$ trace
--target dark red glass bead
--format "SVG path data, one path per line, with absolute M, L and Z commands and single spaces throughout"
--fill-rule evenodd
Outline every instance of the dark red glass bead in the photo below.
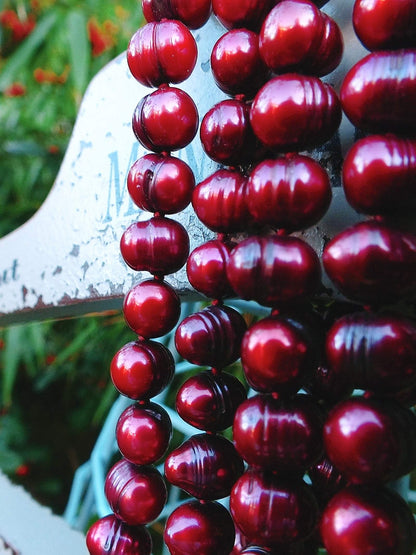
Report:
M 341 120 L 341 107 L 338 97 L 330 85 L 324 83 L 316 77 L 293 74 L 285 74 L 274 78 L 267 82 L 259 91 L 253 101 L 250 118 L 253 130 L 259 139 L 268 147 L 283 150 L 296 151 L 318 146 L 330 139 L 338 128 Z
M 159 212 L 165 214 L 176 214 L 186 208 L 191 201 L 193 190 L 195 186 L 195 179 L 192 170 L 184 161 L 174 157 L 155 154 L 147 154 L 136 161 L 130 169 L 127 178 L 127 187 L 130 195 L 135 204 L 143 210 L 151 212 Z
M 227 99 L 218 103 L 207 112 L 201 122 L 200 133 L 201 142 L 205 152 L 212 159 L 221 164 L 232 166 L 246 164 L 256 158 L 261 147 L 260 143 L 251 128 L 250 121 L 250 105 L 243 100 L 235 99 Z
M 112 510 L 118 518 L 131 525 L 141 525 L 150 523 L 158 517 L 167 500 L 167 490 L 162 475 L 152 466 L 135 466 L 123 458 L 113 466 L 107 475 L 105 483 L 105 494 Z
M 197 185 L 193 192 L 192 205 L 199 219 L 210 229 L 216 232 L 223 233 L 228 233 L 246 230 L 250 221 L 250 216 L 246 201 L 246 189 L 247 179 L 240 171 L 227 169 L 220 169 L 208 177 Z
M 195 434 L 169 454 L 165 462 L 165 476 L 170 483 L 182 489 L 196 498 L 206 500 L 214 500 L 223 498 L 229 495 L 235 482 L 242 474 L 244 470 L 244 465 L 243 461 L 236 451 L 232 442 L 221 436 L 210 434 Z
M 248 539 L 252 543 L 266 547 L 278 544 L 291 544 L 306 539 L 313 531 L 318 521 L 318 505 L 310 487 L 300 480 L 283 480 L 275 475 L 258 470 L 249 470 L 236 482 L 230 497 L 230 510 L 236 524 Z
M 146 465 L 156 463 L 167 451 L 172 434 L 172 425 L 169 417 L 166 411 L 160 406 L 154 403 L 147 403 L 145 404 L 136 404 L 132 405 L 123 411 L 118 420 L 116 428 L 116 438 L 119 449 L 124 458 L 137 465 Z
M 188 423 L 199 429 L 211 432 L 221 431 L 232 425 L 236 409 L 246 398 L 246 390 L 242 383 L 234 376 L 225 372 L 214 373 L 210 371 L 204 371 L 187 379 L 178 391 L 176 399 L 176 408 L 180 417 Z
M 416 29 L 414 23 L 416 16 L 416 2 L 413 0 L 377 0 L 370 2 L 366 0 L 356 0 L 354 4 L 353 15 L 353 23 L 354 29 L 359 39 L 368 50 L 396 49 L 416 46 Z
M 367 555 L 371 553 L 375 555 L 412 555 L 415 543 L 416 533 L 414 518 L 408 505 L 398 494 L 391 490 L 383 487 L 371 488 L 348 487 L 340 492 L 331 499 L 323 513 L 320 525 L 321 534 L 325 546 L 329 553 L 340 555 Z
M 86 537 L 86 543 L 90 555 L 151 555 L 152 549 L 152 540 L 149 532 L 145 526 L 130 526 L 120 520 L 112 514 L 99 519 L 91 526 Z
M 228 555 L 232 549 L 235 535 L 234 524 L 228 511 L 220 503 L 213 501 L 202 502 L 196 501 L 190 501 L 179 506 L 167 519 L 164 535 L 165 542 L 171 555 L 218 555 Z
M 414 135 L 416 124 L 416 105 L 414 101 L 416 93 L 416 81 L 414 70 L 416 63 L 416 50 L 400 50 L 395 52 L 385 51 L 380 51 L 369 54 L 352 67 L 345 77 L 341 89 L 340 94 L 343 110 L 351 122 L 357 127 L 372 133 L 393 133 Z
M 251 215 L 257 223 L 290 230 L 297 230 L 306 228 L 318 222 L 328 209 L 332 196 L 329 178 L 326 172 L 319 163 L 309 157 L 297 154 L 292 154 L 282 158 L 264 160 L 255 167 L 250 174 L 247 186 L 247 202 Z
M 402 210 L 414 205 L 416 197 L 416 189 L 414 185 L 416 178 L 416 140 L 402 138 L 391 135 L 371 135 L 356 142 L 348 152 L 344 161 L 342 174 L 345 196 L 352 207 L 359 212 L 372 215 L 383 214 L 394 214 L 398 210 Z
M 221 90 L 230 95 L 244 94 L 249 96 L 256 92 L 267 81 L 268 69 L 260 58 L 259 49 L 259 39 L 256 33 L 247 29 L 240 28 L 229 31 L 220 37 L 213 47 L 211 57 L 211 67 L 215 82 Z
M 212 8 L 214 13 L 222 24 L 228 29 L 237 28 L 258 29 L 261 25 L 263 19 L 271 7 L 274 0 L 212 0 Z
M 141 99 L 135 109 L 132 120 L 132 125 L 134 133 L 139 142 L 147 149 L 159 152 L 178 150 L 188 145 L 196 134 L 198 126 L 198 113 L 195 104 L 189 95 L 184 91 L 174 87 L 163 86 Z
M 174 360 L 172 354 L 163 344 L 153 341 L 142 341 L 129 342 L 116 353 L 112 360 L 110 368 L 111 378 L 115 387 L 121 393 L 134 400 L 147 399 L 151 398 L 157 395 L 167 387 L 173 378 L 175 366 Z
M 226 273 L 226 267 L 232 248 L 221 240 L 215 239 L 202 244 L 195 248 L 191 253 L 188 258 L 186 267 L 188 279 L 193 288 L 210 298 L 219 299 L 233 295 L 233 291 L 228 281 Z
M 176 19 L 182 21 L 188 27 L 192 29 L 196 29 L 204 25 L 208 19 L 211 12 L 211 0 L 192 0 L 192 2 L 183 2 L 180 0 L 141 0 L 143 14 L 147 21 L 159 21 L 163 19 Z
M 347 480 L 353 483 L 377 483 L 389 481 L 409 472 L 416 464 L 415 448 L 416 416 L 408 409 L 395 402 L 384 399 L 369 399 L 361 397 L 355 397 L 341 402 L 332 409 L 325 423 L 323 437 L 328 458 Z
M 133 287 L 127 294 L 124 301 L 123 308 L 124 316 L 129 327 L 139 335 L 145 338 L 161 337 L 173 329 L 178 321 L 180 316 L 180 300 L 174 289 L 170 285 L 165 282 L 153 279 L 149 279 L 142 282 Z
M 129 267 L 137 271 L 147 271 L 154 275 L 164 275 L 176 272 L 186 263 L 189 252 L 189 237 L 185 228 L 175 220 L 164 217 L 157 216 L 145 221 L 134 222 L 123 233 L 120 243 L 120 250 L 123 258 Z
M 227 267 L 227 275 L 230 283 L 236 293 L 243 299 L 256 301 L 263 305 L 272 306 L 278 303 L 290 301 L 309 295 L 315 292 L 320 283 L 321 272 L 319 260 L 314 250 L 306 243 L 300 239 L 292 236 L 253 236 L 239 243 L 232 251 Z
M 217 368 L 222 368 L 230 364 L 239 358 L 242 338 L 247 328 L 244 318 L 233 308 L 222 305 L 212 305 L 187 317 L 179 324 L 175 333 L 175 345 L 180 355 L 191 363 L 202 366 L 211 366 Z
M 302 385 L 307 375 L 311 372 L 316 360 L 315 354 L 310 343 L 304 333 L 285 318 L 272 316 L 260 320 L 251 326 L 244 336 L 241 348 L 241 360 L 246 379 L 253 389 L 260 392 L 277 392 L 281 394 L 295 393 Z
M 381 394 L 389 395 L 407 389 L 416 383 L 416 325 L 409 319 L 399 315 L 381 313 L 361 312 L 342 317 L 332 326 L 327 335 L 326 342 L 326 354 L 329 368 L 341 380 L 349 379 L 353 383 L 355 388 L 369 390 Z
M 276 73 L 297 72 L 320 76 L 326 75 L 335 69 L 341 61 L 343 50 L 343 41 L 341 32 L 336 22 L 313 4 L 307 0 L 284 0 L 277 3 L 264 20 L 259 37 L 259 43 L 260 55 L 268 67 Z
M 317 461 L 323 455 L 322 432 L 323 421 L 320 408 L 308 395 L 298 395 L 292 399 L 278 400 L 266 395 L 256 395 L 243 402 L 236 411 L 233 427 L 233 438 L 236 449 L 249 465 L 274 470 L 279 476 L 286 475 L 302 476 L 306 469 Z
M 373 220 L 361 222 L 339 233 L 325 247 L 322 258 L 325 270 L 330 278 L 339 290 L 346 296 L 354 300 L 369 303 L 381 304 L 404 298 L 414 293 L 416 289 L 416 236 L 389 227 L 382 223 Z
M 347 485 L 347 481 L 342 475 L 325 456 L 316 463 L 312 465 L 308 470 L 308 474 L 311 480 L 313 490 L 321 507 L 325 507 L 330 498 Z
M 132 75 L 143 85 L 151 87 L 157 87 L 162 84 L 173 83 L 179 83 L 188 78 L 194 69 L 197 57 L 197 47 L 194 37 L 185 25 L 179 21 L 173 20 L 165 20 L 158 22 L 151 22 L 138 29 L 129 42 L 127 53 L 127 62 Z
M 354 387 L 350 376 L 345 374 L 341 376 L 328 367 L 327 361 L 323 361 L 322 363 L 313 368 L 311 373 L 308 375 L 304 384 L 304 389 L 318 399 L 325 401 L 326 405 L 332 406 L 340 400 L 348 397 L 352 394 Z

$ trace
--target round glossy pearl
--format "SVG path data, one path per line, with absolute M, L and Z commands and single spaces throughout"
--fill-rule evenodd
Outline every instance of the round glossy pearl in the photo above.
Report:
M 329 277 L 340 291 L 349 298 L 367 303 L 384 303 L 407 297 L 416 291 L 416 236 L 391 228 L 380 222 L 374 221 L 364 221 L 344 230 L 334 237 L 325 247 L 322 258 L 325 269 Z
M 302 331 L 284 318 L 276 317 L 267 317 L 252 325 L 244 336 L 241 348 L 241 359 L 245 376 L 249 384 L 254 390 L 262 392 L 277 392 L 281 394 L 295 393 L 301 386 L 307 375 L 316 363 L 316 358 L 308 339 Z
M 203 26 L 208 19 L 211 12 L 211 0 L 192 0 L 192 2 L 183 2 L 180 0 L 142 0 L 142 11 L 147 21 L 159 21 L 163 19 L 176 19 L 182 21 L 188 27 L 192 29 L 196 29 Z
M 246 201 L 246 189 L 247 179 L 240 171 L 227 169 L 220 169 L 205 179 L 197 185 L 193 192 L 192 205 L 199 219 L 211 230 L 220 233 L 228 233 L 246 230 L 251 220 Z
M 197 47 L 194 37 L 185 25 L 179 21 L 171 20 L 166 20 L 159 22 L 151 22 L 138 29 L 129 42 L 127 53 L 127 62 L 132 75 L 143 85 L 151 87 L 157 87 L 162 84 L 171 83 L 179 83 L 187 79 L 194 69 L 197 57 Z
M 230 364 L 239 358 L 241 342 L 247 327 L 244 318 L 235 309 L 222 305 L 212 305 L 200 311 L 187 317 L 178 325 L 175 334 L 175 345 L 180 355 L 191 363 L 202 366 L 212 366 L 218 368 L 222 368 Z
M 152 279 L 141 282 L 133 287 L 127 294 L 124 301 L 123 308 L 124 316 L 129 327 L 139 335 L 145 338 L 161 337 L 173 329 L 178 321 L 180 314 L 180 300 L 174 289 L 168 283 Z
M 130 526 L 123 522 L 113 515 L 108 515 L 95 522 L 90 528 L 86 537 L 86 542 L 88 550 L 91 555 L 151 555 L 152 547 L 152 541 L 149 531 L 143 526 Z
M 409 209 L 409 204 L 413 208 L 416 197 L 416 191 L 414 185 L 416 178 L 416 140 L 402 138 L 391 135 L 382 136 L 378 135 L 372 135 L 356 142 L 348 152 L 344 161 L 342 173 L 343 185 L 346 198 L 353 208 L 359 212 L 372 215 L 383 214 L 394 214 L 398 210 L 404 210 Z
M 233 166 L 241 164 L 246 164 L 257 157 L 261 146 L 257 138 L 252 131 L 250 123 L 250 105 L 243 100 L 235 99 L 228 99 L 218 103 L 209 110 L 205 115 L 201 123 L 200 132 L 201 142 L 206 154 L 212 159 L 217 162 L 224 165 Z
M 148 403 L 144 404 L 134 404 L 123 411 L 118 420 L 116 428 L 116 438 L 119 449 L 124 458 L 137 465 L 146 465 L 156 463 L 167 451 L 172 434 L 172 425 L 169 417 L 166 411 L 160 406 L 154 403 Z
M 377 0 L 370 2 L 366 0 L 358 0 L 354 3 L 353 16 L 353 24 L 356 34 L 363 44 L 368 50 L 378 50 L 403 48 L 416 46 L 416 31 L 413 23 L 416 17 L 416 2 L 413 0 Z
M 232 251 L 227 267 L 227 276 L 232 287 L 241 298 L 248 300 L 254 300 L 263 305 L 272 306 L 278 303 L 290 301 L 312 294 L 320 284 L 320 263 L 315 251 L 303 241 L 295 237 L 289 236 L 266 236 L 262 237 L 252 236 L 238 244 Z
M 250 118 L 253 130 L 259 139 L 268 147 L 283 150 L 301 150 L 320 145 L 330 139 L 337 129 L 341 120 L 341 108 L 339 100 L 333 88 L 316 77 L 293 74 L 285 74 L 274 78 L 267 82 L 259 91 L 253 101 Z
M 210 371 L 204 371 L 187 379 L 178 391 L 176 399 L 176 409 L 180 417 L 188 423 L 199 429 L 211 432 L 221 431 L 232 425 L 236 409 L 246 398 L 246 390 L 242 383 L 232 375 L 225 372 L 214 373 Z
M 198 113 L 195 104 L 191 98 L 185 91 L 172 87 L 163 86 L 140 100 L 133 114 L 132 125 L 135 136 L 145 148 L 158 152 L 177 150 L 187 146 L 195 136 L 198 126 Z
M 143 210 L 150 212 L 159 212 L 165 214 L 176 214 L 186 208 L 191 201 L 193 190 L 195 186 L 195 179 L 191 168 L 183 161 L 175 157 L 155 154 L 148 154 L 138 159 L 131 167 L 127 177 L 127 188 L 134 203 Z
M 267 547 L 279 544 L 290 544 L 306 539 L 312 532 L 316 525 L 318 517 L 318 508 L 316 500 L 310 487 L 300 480 L 285 481 L 270 473 L 266 473 L 259 470 L 249 470 L 236 482 L 230 497 L 230 510 L 236 524 L 251 543 Z
M 146 271 L 156 275 L 163 275 L 175 273 L 186 263 L 189 252 L 189 236 L 184 227 L 178 222 L 172 219 L 157 216 L 144 221 L 133 222 L 124 232 L 120 242 L 120 250 L 123 258 L 129 267 L 137 271 Z
M 330 370 L 336 375 L 338 379 L 345 380 L 344 376 L 348 376 L 355 388 L 369 390 L 379 393 L 390 395 L 408 388 L 415 384 L 416 376 L 416 326 L 411 320 L 399 315 L 362 312 L 341 317 L 331 328 L 326 336 L 326 356 Z
M 214 500 L 223 498 L 229 495 L 235 482 L 242 474 L 244 470 L 244 465 L 243 461 L 236 451 L 232 443 L 224 437 L 211 434 L 197 434 L 190 438 L 177 448 L 165 459 L 165 476 L 170 483 L 182 489 L 190 495 L 202 500 Z
M 214 13 L 222 24 L 228 29 L 238 28 L 259 29 L 264 17 L 271 7 L 273 0 L 212 0 L 212 8 Z
M 226 270 L 227 263 L 232 249 L 223 241 L 215 239 L 200 245 L 193 250 L 188 258 L 186 267 L 188 280 L 194 289 L 210 298 L 219 299 L 233 295 L 233 291 L 227 279 Z
M 220 37 L 213 47 L 211 55 L 211 67 L 215 82 L 221 90 L 230 95 L 244 94 L 249 96 L 256 92 L 264 83 L 267 79 L 268 71 L 259 54 L 258 35 L 252 31 L 240 28 L 229 31 Z
M 306 0 L 282 0 L 269 13 L 265 19 L 260 32 L 259 41 L 260 55 L 269 68 L 276 73 L 297 72 L 320 76 L 326 75 L 335 69 L 341 61 L 343 50 L 342 34 L 336 22 L 317 8 L 313 3 Z
M 166 524 L 164 538 L 171 555 L 196 555 L 196 548 L 198 555 L 228 555 L 233 547 L 235 534 L 233 521 L 227 510 L 217 502 L 205 502 L 191 501 L 177 507 L 168 518 Z
M 302 476 L 306 469 L 313 464 L 322 456 L 323 446 L 321 437 L 323 421 L 319 407 L 309 396 L 299 395 L 291 399 L 279 401 L 270 396 L 258 395 L 248 399 L 241 404 L 236 411 L 233 428 L 233 438 L 236 449 L 249 465 L 256 466 L 276 472 L 279 476 L 288 475 Z
M 372 133 L 393 133 L 414 135 L 414 131 L 416 124 L 416 107 L 414 100 L 416 93 L 416 80 L 414 76 L 414 68 L 416 64 L 416 50 L 400 50 L 394 52 L 382 51 L 371 53 L 358 62 L 345 76 L 340 93 L 343 110 L 352 123 L 356 126 Z
M 414 440 L 416 428 L 416 418 L 411 411 L 394 402 L 383 399 L 368 399 L 356 397 L 339 403 L 330 413 L 326 421 L 323 434 L 326 452 L 330 460 L 346 479 L 354 483 L 377 483 L 394 479 L 408 472 L 415 464 L 415 457 Z
M 153 341 L 137 341 L 135 342 L 130 342 L 121 348 L 115 355 L 112 360 L 110 367 L 111 378 L 116 389 L 121 393 L 134 400 L 148 399 L 157 395 L 167 387 L 173 378 L 175 366 L 174 360 L 172 354 L 163 344 Z
M 247 202 L 251 215 L 257 223 L 290 230 L 297 230 L 306 228 L 318 222 L 328 209 L 332 196 L 329 178 L 325 170 L 313 159 L 303 155 L 293 154 L 282 158 L 264 160 L 255 167 L 250 174 L 247 185 Z
M 158 517 L 167 500 L 167 492 L 165 483 L 161 475 L 155 468 L 148 466 L 136 466 L 123 459 L 113 466 L 107 475 L 105 483 L 105 494 L 112 510 L 118 518 L 131 525 L 141 525 L 150 523 Z
M 375 555 L 412 555 L 416 538 L 416 533 L 414 519 L 409 507 L 398 494 L 386 488 L 379 487 L 375 489 L 350 487 L 341 491 L 330 500 L 322 516 L 320 527 L 324 544 L 329 553 L 340 555 L 367 555 L 371 553 Z

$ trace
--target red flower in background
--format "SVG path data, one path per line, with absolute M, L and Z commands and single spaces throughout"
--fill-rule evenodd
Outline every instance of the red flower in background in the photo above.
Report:
M 93 17 L 88 22 L 87 26 L 89 39 L 92 46 L 92 54 L 94 57 L 98 56 L 115 45 L 115 36 L 117 28 L 112 21 L 105 21 L 101 27 Z
M 24 20 L 19 18 L 18 14 L 14 11 L 9 9 L 10 10 L 3 10 L 0 14 L 0 24 L 6 29 L 10 30 L 12 35 L 12 39 L 16 42 L 20 42 L 28 35 L 29 35 L 34 28 L 36 24 L 34 18 L 30 15 Z
M 5 97 L 17 97 L 22 96 L 26 94 L 26 87 L 22 84 L 18 82 L 15 82 L 5 89 L 3 93 Z
M 61 84 L 66 82 L 69 70 L 69 67 L 66 68 L 60 75 L 53 71 L 53 70 L 41 68 L 36 68 L 33 73 L 35 79 L 38 83 Z

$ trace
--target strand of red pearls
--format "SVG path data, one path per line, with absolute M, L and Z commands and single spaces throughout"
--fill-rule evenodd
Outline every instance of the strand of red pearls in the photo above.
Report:
M 330 381 L 338 384 L 338 392 L 350 393 L 353 388 L 363 389 L 365 393 L 339 402 L 329 414 L 324 427 L 325 449 L 330 462 L 326 470 L 330 476 L 334 466 L 349 484 L 334 495 L 324 510 L 320 526 L 323 542 L 328 552 L 340 555 L 374 553 L 413 554 L 416 540 L 414 517 L 405 501 L 384 485 L 408 473 L 416 467 L 416 416 L 409 407 L 415 403 L 416 365 L 416 323 L 393 306 L 413 297 L 416 289 L 416 235 L 405 230 L 406 213 L 410 214 L 414 194 L 411 190 L 416 174 L 416 113 L 414 106 L 416 87 L 416 4 L 415 0 L 375 2 L 355 0 L 353 12 L 353 25 L 358 38 L 371 53 L 357 63 L 345 77 L 341 90 L 342 106 L 350 121 L 368 135 L 356 142 L 346 155 L 343 167 L 343 185 L 346 198 L 355 210 L 371 217 L 336 235 L 322 253 L 324 266 L 335 286 L 349 299 L 365 305 L 366 311 L 354 309 L 336 321 L 327 334 L 326 349 Z M 388 311 L 382 309 L 385 305 L 393 305 Z M 341 514 L 343 525 L 339 525 Z
M 177 84 L 188 78 L 197 62 L 197 47 L 194 37 L 178 16 L 194 29 L 205 23 L 210 13 L 210 2 L 204 1 L 192 6 L 178 5 L 178 11 L 156 19 L 149 17 L 149 23 L 135 33 L 128 46 L 127 61 L 132 75 L 143 85 L 158 88 L 140 100 L 133 114 L 132 125 L 135 136 L 144 147 L 152 152 L 138 159 L 129 170 L 127 185 L 131 198 L 141 210 L 154 214 L 149 220 L 136 222 L 128 227 L 121 238 L 120 249 L 124 260 L 133 270 L 150 273 L 152 277 L 139 282 L 126 295 L 123 306 L 124 317 L 129 326 L 137 335 L 137 340 L 127 344 L 116 354 L 111 363 L 111 378 L 119 392 L 135 401 L 120 416 L 115 430 L 118 446 L 123 458 L 108 471 L 105 483 L 105 495 L 114 514 L 104 517 L 91 526 L 87 535 L 87 546 L 91 555 L 151 555 L 152 539 L 146 525 L 156 520 L 168 500 L 165 480 L 154 465 L 167 451 L 172 435 L 172 425 L 166 410 L 150 400 L 168 386 L 174 375 L 174 358 L 168 348 L 153 339 L 167 335 L 176 325 L 181 313 L 180 300 L 174 289 L 163 278 L 178 271 L 185 263 L 189 254 L 189 239 L 187 231 L 179 222 L 165 216 L 179 213 L 190 203 L 195 180 L 190 166 L 170 153 L 185 147 L 192 141 L 197 131 L 199 120 L 197 108 L 188 93 L 170 84 Z M 144 1 L 142 10 L 148 16 L 149 9 Z

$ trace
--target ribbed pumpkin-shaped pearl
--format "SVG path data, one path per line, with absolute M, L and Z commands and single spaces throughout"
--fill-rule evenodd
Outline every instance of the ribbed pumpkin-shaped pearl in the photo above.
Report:
M 120 393 L 134 400 L 149 399 L 157 395 L 167 387 L 173 378 L 175 365 L 173 357 L 171 353 L 163 344 L 153 341 L 142 341 L 130 342 L 123 346 L 114 356 L 111 363 L 110 368 L 111 377 L 114 385 Z
M 368 50 L 386 50 L 411 47 L 416 46 L 416 31 L 414 23 L 416 16 L 416 2 L 413 0 L 376 0 L 369 2 L 366 0 L 358 0 L 354 3 L 353 16 L 353 23 L 354 29 L 359 39 Z
M 247 178 L 240 172 L 236 170 L 224 169 L 220 169 L 209 176 L 197 185 L 193 192 L 192 205 L 199 219 L 210 229 L 216 232 L 223 233 L 228 233 L 246 230 L 250 221 L 250 217 L 246 201 L 246 190 Z
M 226 267 L 232 248 L 221 240 L 214 239 L 196 247 L 191 253 L 188 258 L 186 267 L 188 279 L 193 288 L 210 298 L 219 299 L 234 294 L 228 280 L 226 273 Z
M 311 480 L 313 490 L 321 506 L 325 506 L 331 497 L 347 485 L 347 481 L 342 475 L 334 466 L 327 457 L 324 457 L 308 469 L 308 474 Z
M 165 214 L 173 214 L 182 211 L 191 202 L 192 192 L 195 186 L 195 179 L 192 170 L 184 161 L 172 156 L 165 156 L 151 153 L 139 158 L 130 168 L 127 178 L 127 185 L 128 191 L 134 203 L 143 210 L 150 212 L 159 212 Z
M 218 103 L 209 110 L 202 119 L 200 130 L 200 136 L 202 145 L 206 154 L 215 161 L 221 164 L 232 166 L 246 164 L 257 157 L 260 150 L 261 144 L 251 129 L 250 120 L 250 105 L 243 100 L 235 99 L 228 99 Z
M 176 508 L 167 519 L 164 535 L 165 542 L 171 555 L 196 555 L 195 549 L 197 545 L 198 555 L 228 555 L 233 547 L 235 533 L 233 521 L 228 511 L 220 503 L 213 501 L 209 501 L 202 503 L 198 501 L 189 501 Z
M 194 69 L 197 57 L 197 47 L 194 37 L 185 25 L 179 21 L 171 20 L 157 22 L 151 22 L 138 29 L 129 42 L 127 53 L 127 61 L 131 73 L 141 84 L 151 87 L 156 87 L 165 83 L 179 83 L 187 79 Z
M 123 457 L 133 464 L 140 465 L 146 465 L 156 463 L 167 451 L 172 434 L 172 425 L 169 417 L 167 413 L 161 406 L 154 403 L 148 403 L 144 404 L 136 404 L 132 405 L 123 411 L 118 420 L 116 427 L 116 437 L 118 446 Z
M 340 291 L 349 298 L 367 303 L 376 303 L 394 301 L 412 295 L 416 290 L 416 237 L 412 234 L 391 228 L 380 222 L 374 221 L 365 221 L 357 224 L 339 233 L 325 247 L 322 258 L 325 269 L 329 277 Z
M 95 522 L 90 528 L 86 537 L 86 542 L 88 550 L 91 555 L 151 555 L 152 547 L 152 541 L 150 533 L 145 526 L 131 526 L 123 522 L 113 515 L 108 515 Z
M 306 377 L 312 370 L 317 361 L 313 348 L 305 333 L 285 318 L 272 316 L 260 320 L 251 326 L 244 336 L 241 348 L 241 359 L 245 376 L 249 384 L 254 390 L 262 392 L 276 392 L 282 394 L 295 393 L 302 385 Z
M 416 536 L 416 532 L 414 518 L 408 505 L 398 494 L 391 490 L 383 487 L 371 488 L 348 487 L 337 494 L 330 500 L 323 513 L 320 525 L 321 536 L 324 544 L 329 553 L 335 553 L 339 555 L 366 555 L 370 553 L 380 555 L 409 555 L 413 553 Z
M 144 147 L 155 152 L 178 150 L 188 145 L 196 134 L 198 126 L 198 112 L 195 104 L 189 95 L 184 91 L 174 87 L 163 86 L 141 99 L 135 109 L 132 120 L 132 125 L 135 136 Z
M 332 409 L 324 425 L 324 440 L 325 448 L 328 458 L 347 480 L 353 483 L 376 483 L 384 482 L 397 478 L 413 469 L 416 464 L 416 416 L 408 409 L 395 402 L 384 399 L 370 399 L 355 397 L 341 402 Z
M 136 466 L 123 459 L 113 466 L 107 475 L 105 483 L 105 494 L 112 510 L 118 518 L 131 525 L 140 525 L 149 523 L 157 518 L 165 505 L 167 497 L 166 485 L 161 475 L 155 468 L 148 466 Z
M 317 8 L 313 3 L 306 0 L 284 0 L 277 3 L 264 20 L 259 37 L 259 43 L 260 55 L 269 68 L 276 73 L 297 72 L 320 76 L 326 75 L 335 69 L 341 61 L 343 50 L 343 43 L 341 31 L 335 21 Z
M 196 434 L 187 440 L 170 454 L 165 460 L 165 476 L 170 483 L 180 488 L 198 499 L 211 500 L 221 499 L 229 495 L 235 482 L 241 475 L 244 469 L 243 461 L 236 451 L 232 442 L 221 436 L 210 434 Z
M 212 305 L 185 318 L 179 325 L 175 333 L 175 344 L 179 353 L 183 358 L 196 365 L 220 368 L 227 366 L 239 358 L 241 342 L 247 327 L 244 318 L 232 307 Z
M 246 390 L 242 383 L 234 376 L 225 372 L 214 373 L 210 371 L 204 371 L 188 378 L 178 391 L 176 398 L 176 408 L 180 417 L 188 423 L 199 429 L 211 432 L 221 431 L 232 425 L 235 413 L 238 407 L 246 398 Z
M 249 465 L 273 470 L 280 476 L 302 476 L 306 469 L 318 460 L 323 455 L 323 446 L 321 437 L 323 421 L 319 407 L 309 396 L 299 395 L 294 398 L 280 401 L 270 396 L 256 395 L 243 402 L 236 411 L 233 428 L 233 438 L 236 449 Z
M 153 21 L 159 21 L 163 19 L 176 19 L 182 21 L 189 28 L 196 29 L 204 25 L 208 19 L 211 12 L 211 0 L 192 0 L 192 2 L 183 2 L 180 0 L 142 0 L 142 9 L 144 16 L 148 22 Z
M 257 223 L 290 230 L 296 230 L 303 229 L 312 225 L 319 221 L 329 207 L 332 196 L 329 178 L 325 170 L 313 159 L 302 155 L 294 154 L 272 160 L 272 159 L 262 161 L 251 171 L 247 185 L 247 203 L 251 214 Z
M 302 240 L 291 236 L 267 236 L 263 237 L 253 236 L 238 244 L 232 251 L 227 267 L 227 276 L 232 287 L 241 298 L 248 300 L 254 300 L 263 305 L 269 306 L 307 296 L 315 292 L 320 283 L 320 267 L 319 260 L 314 250 Z
M 416 107 L 414 100 L 416 93 L 416 78 L 415 74 L 416 50 L 400 50 L 395 52 L 383 51 L 371 53 L 354 65 L 344 78 L 340 93 L 342 106 L 346 115 L 355 126 L 372 133 L 393 133 L 414 135 L 416 123 Z
M 318 517 L 318 509 L 317 502 L 310 487 L 300 480 L 283 480 L 275 475 L 258 470 L 249 470 L 236 482 L 230 497 L 230 510 L 236 524 L 251 543 L 267 547 L 282 544 L 291 544 L 306 539 L 312 532 L 316 525 Z
M 141 282 L 132 288 L 127 294 L 124 300 L 123 307 L 124 316 L 129 327 L 139 335 L 145 338 L 151 338 L 160 337 L 172 330 L 178 321 L 180 314 L 180 301 L 178 296 L 174 289 L 167 283 L 153 279 L 149 279 Z
M 232 29 L 220 37 L 213 47 L 211 55 L 211 67 L 215 82 L 221 90 L 230 95 L 244 94 L 249 96 L 256 92 L 264 83 L 267 80 L 268 70 L 259 55 L 258 35 L 254 32 L 246 29 Z
M 330 371 L 335 373 L 339 380 L 343 380 L 345 375 L 359 389 L 364 389 L 383 394 L 390 395 L 409 388 L 416 382 L 416 326 L 411 320 L 399 315 L 379 313 L 362 312 L 345 316 L 337 321 L 328 332 L 326 339 L 326 355 Z
M 283 150 L 300 150 L 321 145 L 332 137 L 341 122 L 341 108 L 339 100 L 333 88 L 316 77 L 299 75 L 290 73 L 273 78 L 262 87 L 255 97 L 252 105 L 250 118 L 253 130 L 259 139 L 268 147 Z
M 189 252 L 189 235 L 183 226 L 175 220 L 157 216 L 145 221 L 134 222 L 124 231 L 120 243 L 120 250 L 123 258 L 129 267 L 137 271 L 146 271 L 156 275 L 164 275 L 176 272 L 186 263 Z
M 259 28 L 265 16 L 269 10 L 272 4 L 272 0 L 212 0 L 212 8 L 214 13 L 222 24 L 228 29 L 237 28 L 246 28 L 255 30 Z
M 398 209 L 403 210 L 413 205 L 416 198 L 416 140 L 402 138 L 391 135 L 371 135 L 356 142 L 346 155 L 343 166 L 342 175 L 345 196 L 352 207 L 359 212 L 373 215 L 395 213 Z

